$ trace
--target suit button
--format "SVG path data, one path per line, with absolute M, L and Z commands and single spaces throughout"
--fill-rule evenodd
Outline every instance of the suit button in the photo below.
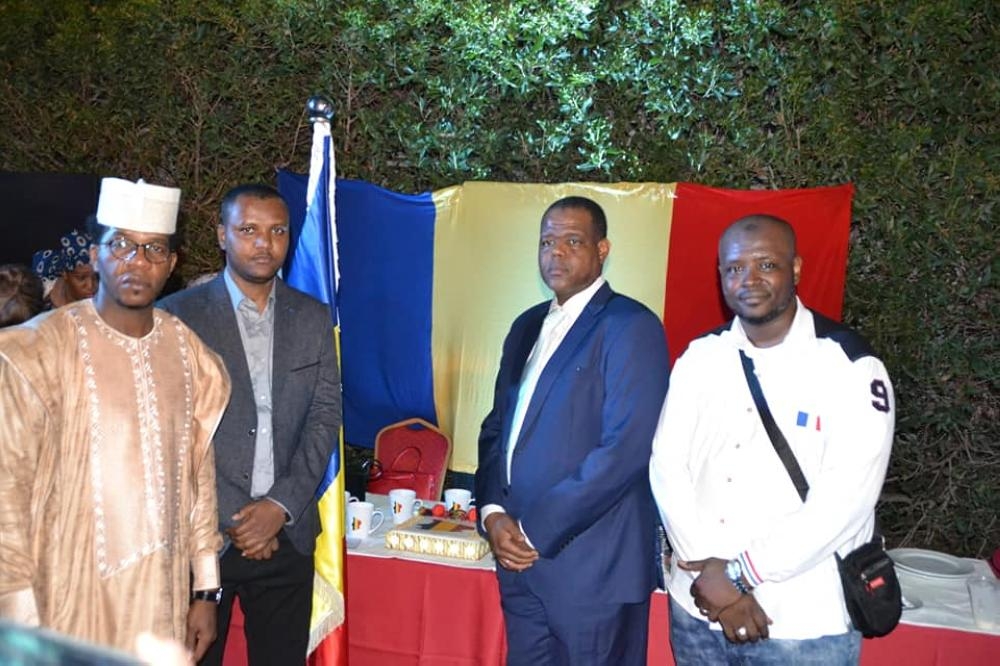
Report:
M 509 492 L 509 487 L 504 487 L 502 490 L 502 494 L 504 497 L 508 497 L 510 493 Z
M 250 476 L 249 473 L 243 473 L 242 476 L 244 480 L 249 480 Z
M 248 436 L 253 437 L 256 435 L 256 428 L 250 428 L 248 432 Z

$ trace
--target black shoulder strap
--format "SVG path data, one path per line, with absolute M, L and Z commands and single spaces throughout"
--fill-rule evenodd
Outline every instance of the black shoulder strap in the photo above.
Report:
M 763 424 L 775 450 L 785 467 L 803 503 L 810 488 L 799 465 L 784 436 L 774 420 L 762 391 L 760 384 L 754 372 L 754 361 L 745 355 L 744 350 L 740 350 L 740 357 L 746 379 Z

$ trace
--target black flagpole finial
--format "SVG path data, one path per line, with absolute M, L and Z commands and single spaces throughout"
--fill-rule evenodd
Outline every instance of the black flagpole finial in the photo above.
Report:
M 320 120 L 332 121 L 334 115 L 333 104 L 330 99 L 320 94 L 316 94 L 307 99 L 306 108 L 310 121 L 313 122 Z

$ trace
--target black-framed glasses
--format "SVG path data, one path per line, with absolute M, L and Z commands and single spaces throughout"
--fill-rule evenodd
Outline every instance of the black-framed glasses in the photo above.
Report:
M 125 237 L 120 237 L 104 243 L 115 258 L 126 261 L 131 260 L 135 255 L 139 248 L 143 249 L 145 258 L 149 263 L 159 264 L 167 261 L 171 252 L 167 244 L 157 241 L 140 244 L 136 243 Z

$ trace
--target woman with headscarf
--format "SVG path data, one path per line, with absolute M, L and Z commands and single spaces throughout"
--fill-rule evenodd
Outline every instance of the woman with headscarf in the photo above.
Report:
M 36 252 L 32 262 L 34 271 L 43 280 L 47 308 L 56 308 L 69 303 L 92 297 L 97 291 L 97 277 L 90 263 L 89 248 L 92 241 L 87 234 L 74 229 L 60 239 L 60 248 L 56 250 L 48 250 Z

